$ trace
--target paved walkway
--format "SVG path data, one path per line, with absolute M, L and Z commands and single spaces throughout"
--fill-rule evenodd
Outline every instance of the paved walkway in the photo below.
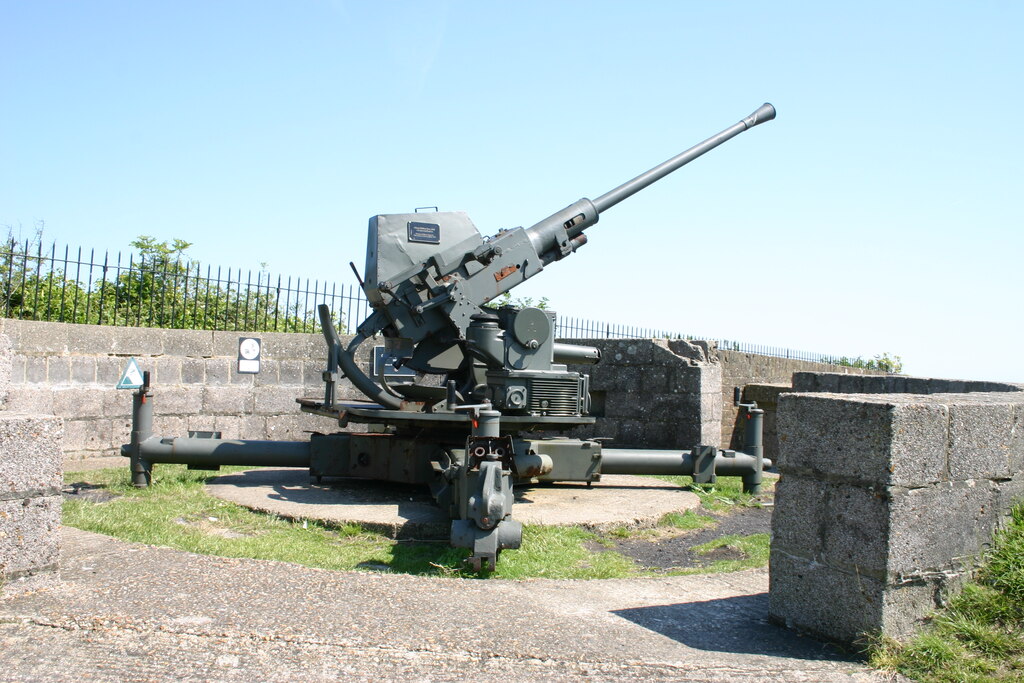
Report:
M 527 581 L 467 580 L 319 570 L 275 562 L 201 556 L 174 550 L 130 544 L 87 532 L 65 528 L 62 585 L 0 601 L 0 681 L 81 681 L 86 680 L 213 681 L 380 680 L 450 681 L 586 680 L 763 681 L 876 681 L 884 679 L 813 639 L 803 638 L 765 622 L 767 571 L 654 579 L 590 581 Z

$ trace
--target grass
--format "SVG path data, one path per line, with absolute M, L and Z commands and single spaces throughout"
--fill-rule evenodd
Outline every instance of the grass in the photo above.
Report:
M 501 553 L 496 571 L 479 575 L 463 568 L 468 550 L 450 548 L 445 542 L 397 541 L 354 524 L 333 525 L 314 520 L 292 520 L 254 511 L 207 495 L 203 484 L 212 477 L 252 468 L 224 467 L 220 472 L 194 471 L 179 465 L 161 465 L 155 473 L 153 485 L 147 489 L 132 488 L 127 467 L 65 474 L 67 482 L 85 482 L 117 495 L 111 501 L 65 500 L 64 524 L 130 541 L 210 555 L 275 560 L 334 570 L 364 570 L 466 578 L 487 577 L 511 579 L 545 578 L 574 579 L 626 578 L 653 575 L 630 558 L 614 550 L 614 540 L 685 531 L 716 524 L 713 518 L 690 511 L 665 515 L 654 530 L 622 528 L 603 535 L 575 527 L 525 526 L 522 549 Z M 717 562 L 695 572 L 728 571 L 767 564 L 767 552 L 739 537 L 727 537 L 744 559 Z M 726 486 L 699 494 L 723 507 L 745 503 L 737 481 L 735 491 Z M 728 505 L 717 499 L 736 500 Z
M 724 536 L 693 548 L 696 553 L 703 555 L 708 555 L 719 549 L 729 550 L 741 557 L 717 560 L 708 567 L 701 569 L 702 572 L 728 572 L 764 566 L 768 563 L 770 538 L 768 534 L 761 533 L 744 536 L 736 535 Z M 691 570 L 686 573 L 696 573 Z
M 1024 681 L 1024 504 L 1020 504 L 1012 510 L 1010 524 L 995 535 L 993 542 L 974 581 L 967 584 L 961 593 L 952 599 L 947 607 L 933 614 L 929 622 L 919 634 L 903 643 L 890 639 L 878 639 L 868 645 L 869 662 L 878 669 L 899 672 L 916 680 L 937 683 L 969 681 Z
M 702 507 L 709 512 L 723 513 L 742 506 L 757 506 L 759 497 L 743 492 L 741 479 L 737 477 L 718 477 L 716 484 L 693 484 L 691 476 L 679 475 L 648 475 L 654 478 L 675 484 L 681 487 L 688 488 L 700 498 Z M 765 477 L 761 486 L 761 496 L 772 491 L 776 481 L 774 477 Z

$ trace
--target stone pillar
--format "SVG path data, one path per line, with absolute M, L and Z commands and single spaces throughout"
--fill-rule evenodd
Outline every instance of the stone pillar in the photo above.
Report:
M 577 438 L 603 437 L 612 439 L 611 448 L 688 449 L 698 444 L 720 446 L 722 410 L 721 397 L 722 369 L 709 342 L 656 339 L 565 339 L 559 341 L 596 346 L 601 350 L 602 360 L 595 365 L 573 365 L 569 369 L 589 375 L 596 425 L 571 430 L 565 434 Z
M 1024 393 L 995 394 L 891 395 L 783 394 L 779 400 L 778 419 L 780 480 L 777 484 L 770 561 L 770 616 L 773 621 L 834 641 L 853 644 L 865 633 L 904 637 L 931 611 L 942 603 L 950 590 L 958 588 L 1009 508 L 1024 491 Z
M 55 578 L 59 554 L 62 475 L 62 419 L 54 417 L 40 417 L 0 412 L 0 583 L 4 592 L 37 586 L 50 578 Z

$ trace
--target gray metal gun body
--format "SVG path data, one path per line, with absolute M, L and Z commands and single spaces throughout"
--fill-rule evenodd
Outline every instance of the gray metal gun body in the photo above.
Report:
M 527 228 L 517 227 L 484 239 L 465 213 L 451 212 L 379 215 L 370 219 L 363 291 L 376 311 L 358 327 L 358 336 L 339 359 L 343 371 L 363 393 L 388 408 L 397 409 L 403 406 L 401 400 L 392 396 L 359 370 L 352 358 L 355 348 L 365 339 L 380 332 L 410 349 L 406 366 L 421 372 L 441 374 L 455 371 L 465 360 L 457 346 L 466 340 L 466 329 L 485 304 L 541 272 L 546 265 L 568 256 L 587 242 L 584 231 L 598 221 L 601 213 L 747 129 L 775 118 L 775 109 L 767 103 L 743 120 L 593 200 L 584 198 Z
M 380 215 L 370 218 L 363 289 L 374 310 L 345 349 L 326 305 L 318 310 L 328 348 L 324 400 L 298 398 L 303 411 L 336 419 L 343 428 L 354 422 L 377 426 L 374 432 L 314 433 L 308 443 L 224 440 L 212 433 L 174 439 L 152 436 L 152 403 L 148 375 L 134 399 L 132 441 L 121 449 L 130 459 L 134 485 L 148 486 L 154 462 L 182 462 L 198 468 L 230 463 L 294 466 L 307 464 L 314 477 L 359 477 L 428 485 L 434 498 L 452 519 L 450 543 L 470 550 L 469 562 L 475 569 L 494 568 L 500 550 L 520 547 L 523 526 L 512 518 L 513 486 L 523 483 L 600 481 L 601 473 L 659 473 L 692 475 L 697 483 L 714 483 L 716 473 L 742 476 L 745 491 L 756 494 L 761 482 L 761 411 L 751 404 L 738 404 L 748 412 L 747 454 L 701 445 L 682 452 L 603 452 L 600 440 L 582 440 L 531 434 L 595 423 L 590 413 L 589 376 L 568 366 L 598 362 L 598 348 L 555 343 L 555 313 L 537 308 L 491 307 L 488 303 L 586 244 L 585 230 L 598 221 L 601 213 L 738 134 L 775 116 L 775 109 L 767 103 L 744 120 L 593 200 L 584 198 L 529 227 L 517 227 L 484 239 L 465 213 L 445 212 Z M 363 340 L 382 333 L 391 357 L 421 374 L 414 383 L 389 385 L 385 372 L 377 369 L 379 384 L 358 367 L 355 352 Z M 374 403 L 335 403 L 335 387 L 343 374 Z

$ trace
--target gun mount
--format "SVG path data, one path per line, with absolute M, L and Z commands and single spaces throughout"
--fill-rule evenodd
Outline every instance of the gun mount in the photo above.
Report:
M 746 130 L 776 117 L 774 108 L 767 103 L 737 123 L 593 200 L 581 199 L 527 228 L 515 227 L 484 238 L 464 212 L 446 212 L 376 215 L 369 220 L 365 271 L 360 283 L 373 311 L 344 348 L 325 304 L 318 309 L 327 348 L 324 399 L 298 399 L 303 411 L 334 418 L 342 428 L 354 422 L 380 426 L 377 433 L 314 434 L 309 443 L 223 441 L 213 438 L 163 439 L 152 436 L 148 381 L 136 396 L 132 440 L 121 452 L 132 459 L 133 484 L 148 486 L 154 462 L 183 462 L 201 467 L 219 464 L 308 465 L 313 477 L 364 477 L 429 485 L 438 503 L 450 513 L 452 545 L 470 548 L 473 567 L 493 566 L 501 549 L 520 547 L 522 527 L 511 518 L 513 484 L 543 481 L 598 481 L 601 472 L 689 474 L 697 481 L 714 481 L 715 471 L 743 476 L 744 488 L 755 493 L 761 483 L 760 411 L 746 405 L 754 431 L 747 430 L 752 455 L 701 446 L 680 454 L 602 451 L 600 442 L 528 435 L 537 430 L 559 430 L 595 422 L 589 413 L 589 378 L 567 366 L 599 362 L 599 349 L 555 342 L 555 313 L 541 309 L 487 306 L 496 298 L 587 244 L 586 232 L 606 210 Z M 356 351 L 365 340 L 381 335 L 394 365 L 416 372 L 415 382 L 391 385 L 383 372 L 371 378 L 356 363 Z M 337 402 L 336 386 L 346 377 L 370 402 Z

